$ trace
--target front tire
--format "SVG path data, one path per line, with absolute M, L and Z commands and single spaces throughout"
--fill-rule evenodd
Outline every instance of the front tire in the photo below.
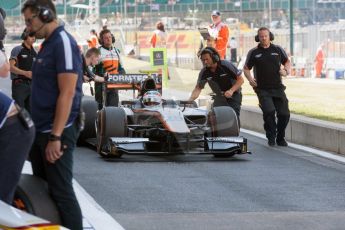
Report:
M 127 117 L 125 112 L 123 108 L 115 107 L 106 107 L 98 112 L 97 121 L 97 146 L 96 144 L 98 154 L 103 157 L 121 157 L 122 154 L 118 152 L 110 152 L 110 148 L 109 139 L 111 137 L 126 137 L 127 133 Z
M 85 113 L 85 119 L 84 130 L 80 132 L 80 134 L 78 140 L 78 145 L 82 145 L 85 144 L 87 139 L 89 138 L 93 138 L 96 136 L 95 121 L 97 117 L 97 114 L 98 104 L 94 99 L 93 97 L 89 96 L 83 96 L 82 100 L 82 104 L 81 104 L 83 112 Z
M 220 107 L 215 107 L 210 111 L 208 119 L 211 127 L 211 131 L 210 136 L 215 137 L 238 137 L 239 135 L 239 131 L 238 120 L 237 116 L 235 112 L 231 107 L 227 106 L 218 106 Z M 233 152 L 229 153 L 214 153 L 215 158 L 216 157 L 230 157 L 236 154 L 236 152 Z
M 25 211 L 29 213 L 47 220 L 55 224 L 61 224 L 61 221 L 58 210 L 56 205 L 50 196 L 48 191 L 48 187 L 46 182 L 40 178 L 30 175 L 26 174 L 22 174 L 16 190 L 14 199 L 13 206 L 21 210 Z

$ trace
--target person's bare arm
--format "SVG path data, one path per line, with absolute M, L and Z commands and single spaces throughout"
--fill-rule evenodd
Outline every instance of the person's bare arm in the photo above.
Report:
M 65 127 L 69 117 L 75 93 L 76 84 L 77 84 L 78 75 L 74 73 L 58 73 L 58 79 L 59 95 L 57 101 L 54 120 L 52 130 L 50 133 L 60 137 Z M 62 156 L 63 152 L 61 149 L 61 141 L 49 141 L 46 150 L 46 157 L 49 162 L 53 163 Z
M 257 84 L 255 79 L 251 74 L 251 73 L 250 69 L 246 66 L 244 66 L 243 71 L 244 74 L 247 79 L 252 87 L 257 87 Z
M 286 76 L 290 74 L 291 70 L 291 63 L 289 59 L 285 62 L 284 67 L 282 70 L 281 68 L 279 72 L 281 76 Z
M 97 75 L 95 75 L 94 80 L 96 82 L 102 83 L 106 81 L 105 80 L 104 77 L 101 77 Z
M 93 79 L 96 83 L 97 82 L 101 83 L 105 82 L 105 81 L 104 77 L 101 77 L 97 75 L 95 75 Z M 83 75 L 83 78 L 84 82 L 90 82 L 91 80 L 87 75 Z
M 9 72 L 10 68 L 10 66 L 7 60 L 6 54 L 1 51 L 0 56 L 0 77 L 4 78 L 8 77 Z
M 10 71 L 15 74 L 20 75 L 22 75 L 30 79 L 32 79 L 32 71 L 26 71 L 21 69 L 16 66 L 16 60 L 14 59 L 10 59 L 9 64 L 10 62 Z
M 189 101 L 193 101 L 198 98 L 202 90 L 197 84 L 193 90 L 189 99 Z
M 224 92 L 225 97 L 229 98 L 232 97 L 233 93 L 237 91 L 239 88 L 240 90 L 240 88 L 244 82 L 244 80 L 242 76 L 243 75 L 239 75 L 238 77 L 237 75 L 236 83 L 228 90 Z

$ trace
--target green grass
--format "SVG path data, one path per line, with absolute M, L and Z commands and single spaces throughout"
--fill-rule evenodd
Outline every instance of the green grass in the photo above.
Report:
M 339 80 L 311 79 L 287 79 L 283 81 L 287 88 L 286 93 L 289 100 L 289 104 L 291 113 L 302 115 L 327 121 L 330 121 L 345 124 L 345 107 L 344 103 L 345 97 L 345 80 Z M 257 106 L 258 102 L 257 98 L 249 84 L 246 81 L 243 87 L 243 104 L 246 105 Z
M 286 93 L 289 100 L 289 105 L 291 113 L 302 115 L 313 118 L 345 124 L 345 80 L 308 79 L 287 78 L 283 80 L 287 88 Z M 191 91 L 194 87 L 196 82 L 196 78 L 191 76 L 184 76 L 180 75 L 173 75 L 172 79 L 169 83 L 169 88 Z M 257 97 L 246 79 L 243 88 L 243 105 L 252 106 L 258 106 L 258 102 Z M 202 92 L 203 96 L 211 92 L 209 88 L 205 88 Z M 172 73 L 175 70 L 171 70 Z

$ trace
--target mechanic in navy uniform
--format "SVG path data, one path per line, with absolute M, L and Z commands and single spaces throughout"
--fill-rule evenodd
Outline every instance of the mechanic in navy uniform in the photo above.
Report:
M 189 99 L 190 101 L 194 100 L 198 98 L 207 81 L 210 80 L 216 82 L 219 88 L 223 92 L 229 106 L 235 111 L 238 118 L 239 118 L 240 114 L 242 99 L 241 86 L 244 82 L 242 75 L 242 71 L 238 70 L 232 63 L 226 60 L 221 60 L 221 59 L 217 51 L 212 47 L 207 47 L 202 50 L 200 54 L 201 60 L 204 66 L 202 70 L 200 71 L 197 83 Z M 211 84 L 210 86 L 212 90 L 216 93 Z
M 0 91 L 0 200 L 1 200 L 11 205 L 17 184 L 19 181 L 22 169 L 31 147 L 34 137 L 35 129 L 31 120 L 27 120 L 31 123 L 29 127 L 24 122 L 19 116 L 20 108 L 15 104 L 14 100 L 9 97 Z M 10 67 L 5 54 L 3 51 L 3 46 L 2 41 L 4 38 L 4 26 L 2 13 L 2 9 L 0 7 L 0 77 L 4 78 L 9 76 Z
M 264 127 L 269 146 L 274 146 L 276 143 L 280 146 L 286 146 L 288 145 L 285 139 L 285 130 L 289 122 L 290 114 L 288 103 L 288 100 L 285 93 L 285 87 L 282 82 L 282 76 L 287 76 L 290 71 L 290 62 L 286 53 L 282 47 L 271 43 L 275 36 L 265 27 L 263 27 L 258 30 L 255 40 L 259 42 L 258 46 L 250 50 L 248 53 L 244 68 L 244 73 L 250 84 L 256 93 L 258 98 L 260 107 L 263 113 Z M 252 75 L 250 70 L 254 67 L 254 78 Z
M 113 45 L 115 42 L 115 38 L 113 34 L 107 29 L 103 29 L 100 33 L 99 37 L 101 46 L 99 47 L 100 53 L 100 63 L 94 67 L 94 73 L 100 77 L 104 77 L 108 74 L 126 74 L 126 72 L 121 61 L 120 56 L 120 51 Z M 118 106 L 119 102 L 119 97 L 117 89 L 107 89 L 107 97 L 106 106 Z M 98 103 L 100 110 L 103 106 L 103 97 L 102 90 L 103 84 L 99 82 L 95 82 L 95 98 Z
M 34 175 L 38 176 L 47 181 L 50 194 L 57 206 L 62 221 L 62 225 L 68 229 L 79 230 L 83 229 L 81 210 L 74 191 L 72 182 L 73 176 L 73 154 L 79 134 L 79 126 L 78 117 L 80 112 L 80 108 L 82 93 L 82 81 L 83 81 L 81 52 L 75 40 L 58 22 L 56 16 L 56 10 L 54 4 L 51 0 L 27 0 L 22 9 L 26 24 L 26 28 L 28 32 L 35 35 L 37 39 L 44 39 L 40 49 L 34 62 L 32 68 L 32 81 L 31 114 L 36 126 L 36 136 L 30 154 L 30 158 L 32 165 Z
M 24 30 L 21 36 L 23 43 L 19 46 L 14 47 L 11 52 L 10 61 L 10 67 L 12 83 L 12 97 L 16 102 L 19 106 L 24 107 L 28 111 L 30 111 L 30 106 L 31 84 L 32 72 L 31 70 L 33 61 L 37 54 L 33 46 L 35 41 L 35 37 L 30 35 Z

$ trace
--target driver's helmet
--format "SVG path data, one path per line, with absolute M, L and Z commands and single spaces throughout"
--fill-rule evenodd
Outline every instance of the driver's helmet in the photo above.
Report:
M 157 106 L 161 104 L 162 100 L 161 94 L 157 91 L 154 91 L 150 90 L 152 91 L 147 91 L 143 96 L 142 101 L 144 106 L 147 107 L 152 107 Z

